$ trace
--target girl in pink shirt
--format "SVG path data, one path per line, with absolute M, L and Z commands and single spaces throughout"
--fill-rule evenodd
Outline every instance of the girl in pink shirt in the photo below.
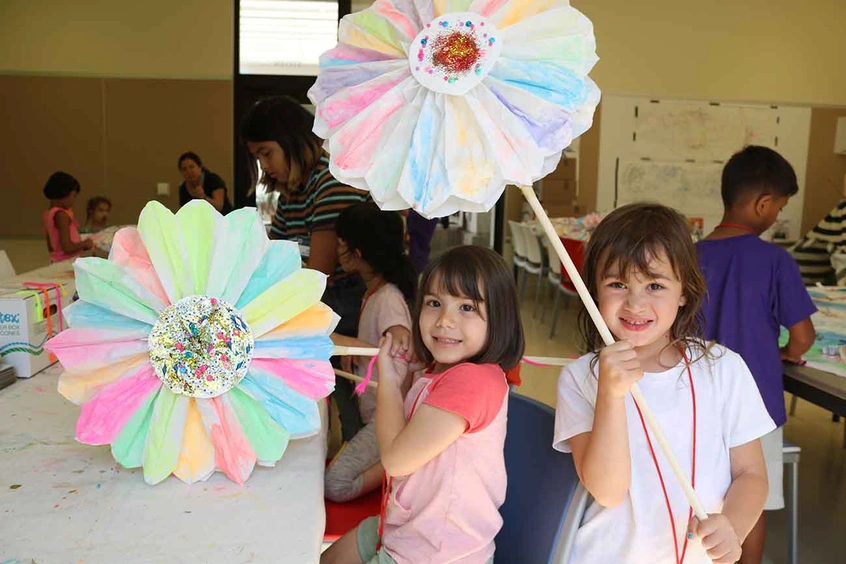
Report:
M 48 246 L 50 261 L 57 262 L 79 256 L 95 247 L 92 240 L 82 240 L 78 230 L 79 226 L 73 215 L 73 205 L 81 189 L 78 181 L 70 174 L 63 172 L 55 172 L 48 180 L 43 190 L 45 197 L 50 200 L 50 208 L 44 212 L 42 219 Z
M 493 562 L 494 538 L 503 524 L 498 510 L 506 494 L 506 476 L 503 450 L 506 430 L 508 388 L 504 371 L 516 366 L 522 357 L 524 344 L 519 304 L 511 273 L 500 256 L 483 247 L 464 246 L 452 249 L 431 262 L 423 274 L 413 318 L 412 338 L 415 355 L 428 370 L 413 384 L 404 400 L 401 387 L 408 373 L 422 366 L 410 366 L 406 356 L 393 349 L 393 338 L 388 332 L 382 342 L 378 362 L 380 378 L 377 394 L 376 431 L 382 462 L 388 479 L 382 515 L 368 518 L 330 547 L 322 556 L 321 564 L 444 564 L 448 563 L 481 564 Z

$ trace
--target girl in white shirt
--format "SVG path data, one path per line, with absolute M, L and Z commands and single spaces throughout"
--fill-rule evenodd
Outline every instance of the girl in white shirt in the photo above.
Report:
M 583 563 L 734 563 L 740 556 L 741 544 L 762 512 L 767 493 L 766 469 L 758 438 L 775 428 L 748 369 L 738 354 L 703 342 L 700 306 L 705 290 L 686 219 L 673 210 L 656 204 L 632 204 L 615 210 L 600 223 L 588 244 L 584 264 L 584 280 L 617 342 L 606 348 L 585 310 L 580 313 L 583 338 L 590 353 L 564 369 L 559 379 L 554 448 L 572 453 L 580 479 L 593 498 L 577 537 L 571 562 Z M 694 518 L 682 491 L 629 393 L 636 381 L 650 405 L 685 473 L 689 476 L 709 516 L 701 522 Z

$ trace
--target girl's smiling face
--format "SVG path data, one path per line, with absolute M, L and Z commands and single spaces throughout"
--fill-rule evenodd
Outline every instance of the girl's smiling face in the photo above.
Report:
M 597 277 L 597 295 L 600 313 L 617 339 L 630 341 L 641 354 L 659 354 L 671 341 L 671 329 L 681 307 L 686 303 L 682 284 L 671 265 L 665 252 L 661 251 L 650 258 L 647 272 L 632 271 L 625 275 L 620 273 L 616 264 L 597 270 L 601 273 L 605 269 L 605 275 Z

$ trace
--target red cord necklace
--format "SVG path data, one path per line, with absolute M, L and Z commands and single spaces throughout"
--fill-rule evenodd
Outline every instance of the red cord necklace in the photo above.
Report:
M 757 236 L 757 232 L 752 228 L 748 226 L 743 224 L 733 223 L 719 223 L 714 229 L 727 228 L 732 228 L 741 230 Z
M 688 543 L 688 539 L 685 534 L 681 554 L 680 558 L 678 544 L 675 533 L 676 529 L 674 517 L 662 472 L 661 472 L 653 446 L 647 430 L 646 424 L 640 409 L 635 402 L 636 408 L 641 421 L 644 433 L 646 437 L 653 462 L 655 468 L 662 488 L 670 523 L 676 562 L 682 564 L 684 560 Z M 689 378 L 692 404 L 692 452 L 691 475 L 691 486 L 695 488 L 696 464 L 696 437 L 697 419 L 695 390 L 692 376 L 692 372 L 686 354 L 682 350 L 682 355 L 685 361 Z M 688 521 L 689 523 L 693 515 L 693 509 L 689 509 Z

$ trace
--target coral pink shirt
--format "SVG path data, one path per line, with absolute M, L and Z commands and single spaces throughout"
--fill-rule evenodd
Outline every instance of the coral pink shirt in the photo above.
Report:
M 74 219 L 73 210 L 59 207 L 53 207 L 43 213 L 43 222 L 45 230 L 49 239 L 51 249 L 49 256 L 51 262 L 56 262 L 68 259 L 81 254 L 82 251 L 70 254 L 65 253 L 62 249 L 59 231 L 55 223 L 55 216 L 57 212 L 61 212 L 65 213 L 70 217 L 71 221 L 69 228 L 71 241 L 77 243 L 81 241 L 80 235 L 78 231 L 78 222 Z
M 400 564 L 444 564 L 448 563 L 483 564 L 494 554 L 494 538 L 502 526 L 502 519 L 498 510 L 504 501 L 507 483 L 504 458 L 504 444 L 506 432 L 508 386 L 503 372 L 498 366 L 463 363 L 436 375 L 426 374 L 417 380 L 405 398 L 405 414 L 408 419 L 415 404 L 427 404 L 462 416 L 468 423 L 467 430 L 443 452 L 409 476 L 394 479 L 386 513 L 382 543 L 388 554 Z

